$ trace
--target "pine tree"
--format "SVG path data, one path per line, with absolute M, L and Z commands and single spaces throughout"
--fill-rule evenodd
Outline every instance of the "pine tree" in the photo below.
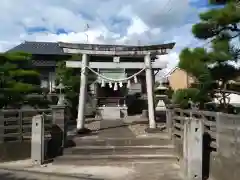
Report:
M 32 62 L 31 59 L 31 55 L 29 54 L 18 52 L 14 52 L 16 53 L 4 53 L 0 54 L 0 107 L 9 106 L 7 105 L 14 106 L 18 106 L 23 103 L 26 99 L 26 95 L 33 93 L 40 93 L 40 76 L 38 72 L 33 70 Z
M 186 48 L 181 52 L 180 57 L 179 67 L 183 69 L 187 72 L 193 75 L 197 79 L 197 83 L 193 86 L 194 90 L 191 90 L 191 94 L 194 94 L 194 97 L 190 98 L 193 99 L 197 102 L 203 103 L 216 96 L 215 90 L 218 89 L 222 99 L 221 104 L 223 108 L 227 107 L 226 95 L 225 90 L 227 85 L 229 81 L 235 78 L 239 75 L 239 69 L 231 63 L 239 61 L 240 55 L 240 51 L 239 47 L 231 42 L 234 38 L 240 38 L 240 29 L 239 25 L 240 21 L 240 10 L 239 6 L 238 1 L 234 0 L 224 1 L 210 1 L 211 4 L 215 4 L 222 5 L 217 8 L 212 9 L 200 14 L 199 16 L 202 22 L 196 24 L 192 27 L 192 31 L 195 37 L 202 40 L 207 40 L 212 44 L 210 49 L 203 48 L 205 47 L 192 49 Z M 193 91 L 197 92 L 199 93 L 193 93 Z M 222 83 L 215 83 L 220 82 Z

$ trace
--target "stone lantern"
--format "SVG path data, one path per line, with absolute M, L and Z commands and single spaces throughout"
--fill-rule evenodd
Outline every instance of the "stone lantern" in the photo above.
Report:
M 155 90 L 156 98 L 157 102 L 156 109 L 155 107 L 156 112 L 165 112 L 166 110 L 166 105 L 164 101 L 166 101 L 167 97 L 168 98 L 166 94 L 166 92 L 168 89 L 167 87 L 163 86 L 162 82 L 160 82 L 160 84 Z
M 65 105 L 65 95 L 66 94 L 62 93 L 62 89 L 63 90 L 66 88 L 62 83 L 61 81 L 60 84 L 55 88 L 58 89 L 59 89 L 58 101 L 57 105 Z

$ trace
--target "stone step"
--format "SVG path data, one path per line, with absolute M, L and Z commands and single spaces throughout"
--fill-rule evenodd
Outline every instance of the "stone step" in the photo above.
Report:
M 55 159 L 54 162 L 56 164 L 66 164 L 83 165 L 87 166 L 88 165 L 120 165 L 145 163 L 149 163 L 149 164 L 153 163 L 178 162 L 178 157 L 173 154 L 163 154 L 165 155 L 159 154 L 152 155 L 148 154 L 140 154 L 136 155 L 130 154 L 131 155 L 125 154 L 119 154 L 117 155 L 64 155 Z
M 64 152 L 65 155 L 78 155 L 76 154 L 83 155 L 107 155 L 126 154 L 167 154 L 172 153 L 174 152 L 173 145 L 169 145 L 163 146 L 155 145 L 153 146 L 79 146 L 71 148 L 65 149 Z
M 146 160 L 148 159 L 142 160 L 125 159 L 115 160 L 102 159 L 100 160 L 89 160 L 67 159 L 67 158 L 62 156 L 55 159 L 54 160 L 53 164 L 56 165 L 66 165 L 85 166 L 115 166 L 119 167 L 126 166 L 132 166 L 142 164 L 142 165 L 163 164 L 179 164 L 178 159 L 177 157 L 171 157 L 163 159 L 158 159 Z
M 156 137 L 158 138 L 111 138 L 99 139 L 101 138 L 89 139 L 77 138 L 73 139 L 74 142 L 76 146 L 144 146 L 159 145 L 163 146 L 172 144 L 172 142 L 170 139 L 164 138 L 160 138 Z

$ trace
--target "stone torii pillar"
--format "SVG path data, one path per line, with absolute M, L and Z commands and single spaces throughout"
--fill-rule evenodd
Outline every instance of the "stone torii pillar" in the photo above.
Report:
M 66 67 L 75 68 L 81 68 L 81 81 L 80 88 L 79 101 L 78 112 L 77 125 L 77 129 L 79 133 L 88 131 L 90 130 L 85 129 L 84 126 L 85 115 L 85 111 L 87 84 L 87 69 L 84 68 L 87 66 L 91 67 L 89 68 L 98 69 L 100 68 L 109 69 L 121 68 L 126 69 L 141 69 L 146 68 L 145 72 L 146 74 L 146 85 L 147 89 L 148 105 L 149 129 L 148 127 L 147 132 L 156 132 L 151 130 L 156 129 L 155 116 L 154 100 L 153 89 L 153 70 L 154 68 L 161 69 L 165 67 L 165 65 L 163 64 L 158 64 L 155 62 L 151 62 L 151 53 L 147 53 L 143 55 L 144 59 L 145 62 L 123 62 L 119 63 L 111 62 L 89 62 L 87 53 L 83 53 L 82 62 L 78 61 L 67 61 L 66 63 Z M 89 51 L 88 54 L 90 53 Z
M 151 132 L 151 129 L 156 129 L 155 114 L 154 102 L 153 89 L 153 85 L 152 68 L 151 57 L 150 53 L 146 55 L 145 55 L 144 59 L 146 68 L 145 73 L 146 71 L 146 82 L 147 90 L 148 108 L 148 112 L 149 124 L 149 128 L 148 128 Z
M 87 67 L 89 63 L 88 56 L 87 54 L 82 54 L 82 58 L 81 73 L 80 89 L 79 96 L 78 112 L 77 123 L 77 132 L 79 133 L 83 133 L 87 131 L 87 130 L 84 125 L 85 125 L 85 109 L 87 89 L 88 71 Z
M 82 133 L 87 131 L 86 130 L 84 126 L 85 122 L 85 111 L 86 97 L 87 89 L 88 69 L 86 68 L 89 64 L 88 57 L 87 53 L 82 55 L 81 74 L 80 90 L 79 97 L 78 113 L 77 122 L 77 129 L 78 133 Z M 148 130 L 154 129 L 156 128 L 155 115 L 154 101 L 153 88 L 153 80 L 152 73 L 153 75 L 152 68 L 151 55 L 150 53 L 146 55 L 145 54 L 144 60 L 146 68 L 145 73 L 146 71 L 146 84 L 147 88 L 148 108 L 149 126 Z

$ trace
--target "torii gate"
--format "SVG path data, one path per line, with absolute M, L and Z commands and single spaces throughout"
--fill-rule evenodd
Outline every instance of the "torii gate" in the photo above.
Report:
M 126 69 L 141 69 L 145 68 L 147 92 L 148 108 L 149 125 L 149 129 L 156 129 L 154 101 L 153 90 L 153 80 L 152 76 L 153 72 L 153 69 L 161 69 L 165 68 L 165 65 L 154 62 L 151 61 L 151 56 L 166 54 L 169 52 L 167 51 L 174 47 L 175 43 L 165 44 L 161 45 L 145 46 L 126 46 L 106 45 L 102 45 L 80 44 L 76 45 L 68 43 L 61 43 L 59 44 L 63 49 L 64 53 L 73 54 L 82 54 L 82 61 L 66 61 L 66 67 L 73 68 L 81 68 L 81 78 L 79 98 L 78 112 L 77 123 L 77 128 L 78 132 L 84 131 L 85 117 L 85 110 L 87 87 L 87 79 L 88 67 L 93 68 L 102 69 L 100 68 L 109 69 L 119 68 Z M 133 57 L 136 56 L 144 58 L 144 62 L 89 62 L 89 55 L 116 56 L 120 57 L 123 56 L 129 56 Z

